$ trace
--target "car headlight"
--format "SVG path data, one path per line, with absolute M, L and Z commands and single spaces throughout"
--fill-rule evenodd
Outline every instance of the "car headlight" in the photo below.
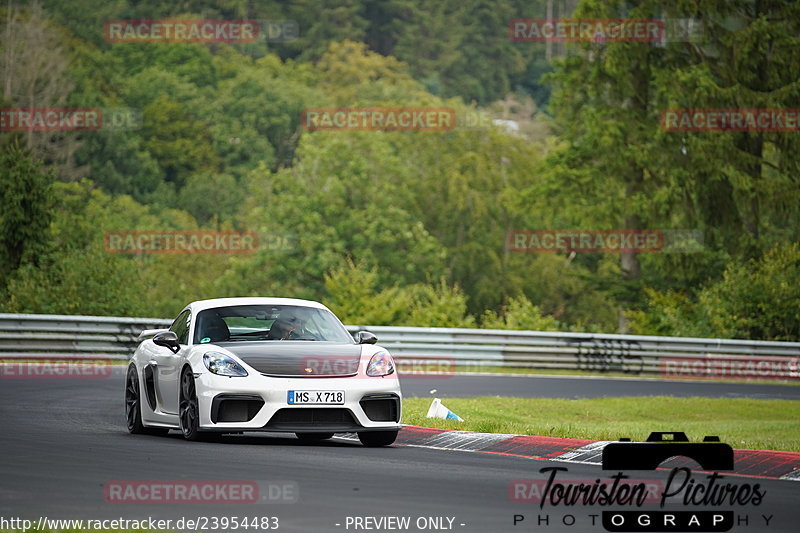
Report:
M 367 368 L 366 373 L 369 376 L 373 377 L 389 375 L 394 373 L 395 369 L 392 357 L 386 352 L 379 352 L 372 356 Z
M 219 352 L 211 352 L 204 353 L 203 360 L 204 364 L 209 371 L 217 375 L 236 377 L 243 377 L 248 375 L 247 371 L 238 363 L 229 356 Z

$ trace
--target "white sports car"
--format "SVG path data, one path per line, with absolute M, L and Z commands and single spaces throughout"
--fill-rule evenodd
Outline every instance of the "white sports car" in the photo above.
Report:
M 180 429 L 186 439 L 197 440 L 221 434 L 248 431 L 292 432 L 305 441 L 331 438 L 336 432 L 356 432 L 365 446 L 384 446 L 393 443 L 401 426 L 401 392 L 393 359 L 385 349 L 375 345 L 376 336 L 361 330 L 353 338 L 334 314 L 321 303 L 297 299 L 253 297 L 216 299 L 192 302 L 178 315 L 168 330 L 147 330 L 141 333 L 142 341 L 131 358 L 126 375 L 125 406 L 128 430 L 132 433 L 165 433 L 170 429 Z

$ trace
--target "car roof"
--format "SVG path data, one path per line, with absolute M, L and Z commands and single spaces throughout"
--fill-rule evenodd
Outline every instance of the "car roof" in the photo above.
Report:
M 191 309 L 193 315 L 205 309 L 243 305 L 291 305 L 309 307 L 328 310 L 326 306 L 318 302 L 300 299 L 273 297 L 235 297 L 231 298 L 222 298 L 203 300 L 193 302 L 187 305 L 184 309 Z

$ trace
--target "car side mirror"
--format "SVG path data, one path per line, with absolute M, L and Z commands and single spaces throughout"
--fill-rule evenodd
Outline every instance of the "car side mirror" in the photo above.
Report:
M 180 345 L 178 341 L 178 338 L 176 333 L 172 331 L 164 331 L 157 334 L 153 336 L 153 342 L 157 345 L 165 347 L 169 349 L 174 353 L 177 353 L 180 349 Z
M 358 331 L 354 338 L 358 344 L 375 344 L 378 340 L 376 336 L 372 333 L 368 331 Z

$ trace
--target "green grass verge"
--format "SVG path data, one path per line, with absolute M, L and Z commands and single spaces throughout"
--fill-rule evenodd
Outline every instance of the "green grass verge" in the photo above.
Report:
M 494 433 L 504 433 L 602 440 L 616 440 L 623 436 L 636 440 L 645 440 L 651 431 L 684 431 L 692 442 L 702 440 L 705 435 L 718 435 L 722 441 L 736 448 L 800 451 L 800 401 L 786 400 L 683 398 L 658 396 L 652 397 L 599 398 L 595 399 L 544 399 L 489 397 L 467 398 L 446 398 L 442 401 L 449 409 L 463 418 L 464 422 L 452 421 L 425 417 L 432 398 L 408 398 L 403 400 L 403 424 Z
M 529 375 L 564 376 L 587 377 L 646 379 L 659 380 L 663 377 L 653 374 L 635 374 L 611 371 L 606 372 L 570 369 L 531 368 L 525 367 L 514 367 L 471 365 L 455 365 L 455 372 L 461 374 L 478 373 L 476 374 L 487 373 Z M 779 385 L 787 385 L 800 386 L 800 380 L 764 380 L 728 379 L 722 378 L 703 380 L 696 379 L 693 381 L 733 383 Z M 687 381 L 692 381 L 693 379 L 687 377 Z

